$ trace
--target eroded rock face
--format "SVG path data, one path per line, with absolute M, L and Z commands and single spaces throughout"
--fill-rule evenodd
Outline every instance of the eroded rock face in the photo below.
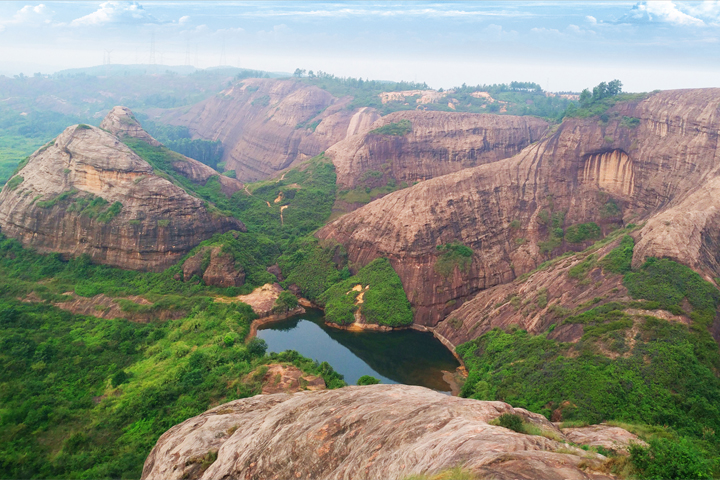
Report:
M 547 255 L 542 252 L 540 242 L 548 240 L 554 214 L 563 226 L 596 221 L 606 232 L 614 223 L 650 221 L 640 232 L 634 262 L 639 265 L 647 256 L 668 256 L 705 273 L 707 277 L 720 275 L 720 205 L 718 147 L 720 88 L 660 92 L 642 101 L 621 104 L 608 111 L 608 123 L 592 119 L 567 119 L 552 136 L 511 158 L 445 175 L 391 194 L 341 218 L 318 231 L 318 238 L 332 238 L 346 245 L 350 261 L 361 267 L 379 256 L 387 257 L 401 278 L 408 298 L 416 309 L 416 322 L 432 326 L 476 292 L 510 281 L 533 268 L 552 255 L 583 247 L 561 243 Z M 442 276 L 435 267 L 442 254 L 436 247 L 456 241 L 474 249 L 471 263 L 464 263 Z
M 162 144 L 156 140 L 142 128 L 132 112 L 129 108 L 122 106 L 115 106 L 106 116 L 100 124 L 100 128 L 107 131 L 121 139 L 127 138 L 127 137 L 140 139 L 153 146 L 159 146 Z
M 34 153 L 18 174 L 23 181 L 16 185 L 7 185 L 0 194 L 0 226 L 2 233 L 42 252 L 58 252 L 72 256 L 87 254 L 96 262 L 132 269 L 158 271 L 172 265 L 196 245 L 218 232 L 246 229 L 242 223 L 232 218 L 209 214 L 202 201 L 153 173 L 152 167 L 133 152 L 115 136 L 96 127 L 74 126 L 68 128 L 54 141 Z
M 311 391 L 324 390 L 326 387 L 325 381 L 320 377 L 305 374 L 298 368 L 293 365 L 277 364 L 268 365 L 268 369 L 262 379 L 262 394 L 293 393 L 307 390 Z
M 456 346 L 485 334 L 494 328 L 508 329 L 513 326 L 525 330 L 534 335 L 542 333 L 559 320 L 582 304 L 592 304 L 593 299 L 602 298 L 605 302 L 630 300 L 622 281 L 622 276 L 605 271 L 596 264 L 581 278 L 569 276 L 569 270 L 589 259 L 585 254 L 557 259 L 554 264 L 532 274 L 527 278 L 491 287 L 480 292 L 453 311 L 435 327 L 437 333 Z M 565 342 L 576 342 L 583 336 L 582 324 L 566 324 L 554 329 L 549 337 Z M 613 241 L 596 251 L 588 254 L 595 260 L 600 259 L 618 245 L 619 241 Z
M 236 265 L 234 257 L 229 253 L 222 253 L 222 246 L 216 246 L 214 247 L 203 247 L 197 253 L 186 260 L 183 265 L 183 280 L 188 281 L 195 276 L 202 278 L 206 285 L 216 286 L 225 288 L 243 286 L 245 278 L 245 272 L 241 265 Z
M 398 184 L 404 182 L 408 184 L 513 156 L 530 144 L 540 139 L 548 127 L 548 123 L 533 117 L 522 117 L 428 111 L 405 111 L 390 114 L 377 121 L 370 127 L 374 130 L 388 124 L 406 120 L 412 122 L 411 132 L 401 136 L 382 135 L 370 133 L 350 137 L 332 146 L 326 152 L 336 166 L 338 189 L 384 186 L 391 179 Z
M 187 126 L 193 134 L 205 139 L 223 141 L 226 170 L 234 170 L 238 179 L 244 181 L 254 181 L 266 178 L 300 160 L 317 155 L 330 146 L 352 134 L 364 132 L 380 115 L 373 109 L 365 108 L 350 111 L 346 107 L 351 98 L 338 99 L 322 89 L 292 80 L 256 79 L 246 79 L 216 96 L 194 106 L 187 112 L 173 111 L 166 114 L 164 121 L 171 124 Z
M 198 161 L 175 152 L 167 152 L 173 156 L 172 169 L 194 182 L 204 186 L 211 177 L 216 177 L 220 183 L 222 192 L 228 196 L 243 188 L 243 184 L 237 180 L 222 175 L 212 168 Z M 120 139 L 135 138 L 143 141 L 154 147 L 162 147 L 161 143 L 156 140 L 143 129 L 128 107 L 115 106 L 107 115 L 99 127 L 106 130 Z
M 624 429 L 605 424 L 599 424 L 582 427 L 570 428 L 562 428 L 563 433 L 569 441 L 582 445 L 587 445 L 591 447 L 602 447 L 608 450 L 613 450 L 620 453 L 627 453 L 630 445 L 634 443 L 642 446 L 647 447 L 647 443 L 641 440 L 635 435 Z
M 518 479 L 606 479 L 610 477 L 592 472 L 605 458 L 570 447 L 578 455 L 554 452 L 561 448 L 566 449 L 563 433 L 543 417 L 501 402 L 484 402 L 447 396 L 425 388 L 402 385 L 375 385 L 305 393 L 262 395 L 227 403 L 177 425 L 161 436 L 145 463 L 142 479 L 231 478 L 401 479 L 418 474 L 432 474 L 461 465 L 481 478 Z M 517 414 L 560 440 L 521 434 L 487 423 L 505 413 Z M 217 459 L 205 470 L 199 467 L 200 460 L 210 452 L 217 452 Z M 588 469 L 584 470 L 579 467 L 582 462 Z

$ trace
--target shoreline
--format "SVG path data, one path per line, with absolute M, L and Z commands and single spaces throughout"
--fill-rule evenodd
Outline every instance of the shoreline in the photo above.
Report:
M 454 345 L 446 338 L 437 332 L 435 328 L 413 323 L 411 325 L 399 327 L 392 327 L 373 324 L 359 323 L 355 322 L 348 325 L 339 325 L 332 322 L 324 321 L 324 325 L 332 328 L 354 332 L 370 331 L 387 332 L 406 330 L 412 330 L 432 333 L 434 337 L 448 349 L 460 364 L 461 368 L 466 368 L 464 361 L 457 353 Z M 282 314 L 275 314 L 255 319 L 251 324 L 249 332 L 245 340 L 245 343 L 256 337 L 258 328 L 270 324 L 281 321 L 296 315 L 300 315 L 307 312 L 306 308 L 318 309 L 324 313 L 323 308 L 303 298 L 299 302 L 298 307 Z

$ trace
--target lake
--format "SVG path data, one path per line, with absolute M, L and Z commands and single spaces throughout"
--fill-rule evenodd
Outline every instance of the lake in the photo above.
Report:
M 454 372 L 459 365 L 453 354 L 430 333 L 411 330 L 384 332 L 369 331 L 353 332 L 331 328 L 324 324 L 323 312 L 309 309 L 306 313 L 258 328 L 257 337 L 267 341 L 269 352 L 280 352 L 286 350 L 294 350 L 319 362 L 326 361 L 337 371 L 342 374 L 349 385 L 354 385 L 361 376 L 370 375 L 379 379 L 381 383 L 419 385 L 443 392 L 450 392 L 450 386 L 443 379 L 443 371 Z

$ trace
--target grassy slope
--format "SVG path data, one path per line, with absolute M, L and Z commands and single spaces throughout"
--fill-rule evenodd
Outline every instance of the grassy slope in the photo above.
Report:
M 720 353 L 708 330 L 720 301 L 719 291 L 687 267 L 665 259 L 651 259 L 637 271 L 631 271 L 632 239 L 626 236 L 619 246 L 599 262 L 606 270 L 624 275 L 624 283 L 630 293 L 638 302 L 605 304 L 567 317 L 561 323 L 583 324 L 584 335 L 577 344 L 567 344 L 549 339 L 546 334 L 532 336 L 521 330 L 494 330 L 457 348 L 471 372 L 461 395 L 471 398 L 506 401 L 511 404 L 550 416 L 553 410 L 560 408 L 564 419 L 594 423 L 612 421 L 659 426 L 649 438 L 671 438 L 678 445 L 682 444 L 696 461 L 700 479 L 719 466 L 717 454 L 720 444 Z M 693 322 L 690 326 L 647 317 L 633 319 L 626 311 L 630 307 L 650 310 L 660 308 L 689 315 Z M 628 342 L 626 334 L 632 327 L 634 333 Z M 672 469 L 661 470 L 666 475 L 673 476 Z M 654 470 L 647 466 L 645 474 Z

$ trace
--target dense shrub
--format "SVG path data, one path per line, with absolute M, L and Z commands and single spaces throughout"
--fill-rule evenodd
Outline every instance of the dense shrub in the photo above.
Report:
M 368 375 L 363 375 L 358 379 L 357 384 L 357 385 L 361 386 L 368 385 L 380 384 L 380 380 L 372 376 Z
M 325 305 L 326 320 L 342 324 L 353 323 L 354 313 L 359 307 L 366 322 L 394 327 L 412 324 L 413 318 L 412 310 L 406 297 L 399 277 L 386 258 L 378 258 L 358 271 L 356 275 L 334 285 L 319 297 L 319 301 Z M 356 299 L 360 292 L 352 289 L 359 285 L 363 290 L 363 304 L 356 304 Z

